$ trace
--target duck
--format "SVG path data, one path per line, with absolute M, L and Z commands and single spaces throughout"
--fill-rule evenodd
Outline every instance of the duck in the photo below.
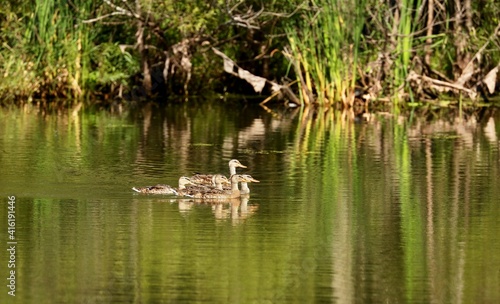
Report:
M 244 174 L 246 175 L 242 175 L 246 181 L 242 181 L 241 184 L 241 189 L 240 191 L 241 195 L 248 195 L 250 194 L 250 190 L 248 186 L 248 182 L 261 182 L 250 176 L 252 175 Z M 231 186 L 227 186 L 223 188 L 226 190 L 229 190 Z
M 169 185 L 162 184 L 158 184 L 154 186 L 149 186 L 137 188 L 133 187 L 132 190 L 139 193 L 154 194 L 168 194 L 179 195 L 179 192 L 182 192 L 185 188 L 186 190 L 186 185 L 193 184 L 190 179 L 189 177 L 183 176 L 179 178 L 179 187 L 175 188 Z
M 211 185 L 213 176 L 212 174 L 196 174 L 190 177 L 190 178 L 193 183 L 201 185 Z M 236 159 L 233 159 L 228 162 L 229 166 L 230 176 L 235 175 L 236 173 L 236 168 L 238 167 L 242 168 L 246 168 L 248 167 L 242 164 Z
M 235 174 L 230 177 L 231 185 L 231 189 L 223 189 L 211 188 L 203 189 L 197 188 L 196 191 L 191 192 L 189 191 L 185 191 L 185 195 L 189 197 L 207 200 L 214 200 L 239 198 L 241 195 L 238 185 L 239 182 L 250 182 L 252 181 L 248 178 L 243 177 L 243 175 Z
M 213 189 L 223 190 L 223 184 L 228 185 L 230 185 L 230 181 L 224 175 L 220 174 L 216 174 L 212 176 L 212 178 L 211 185 L 198 184 L 194 184 L 186 185 L 186 189 L 182 189 L 188 193 L 205 192 L 210 190 Z
M 240 192 L 242 195 L 245 194 L 250 194 L 250 188 L 248 188 L 248 183 L 261 183 L 250 175 L 248 174 L 242 174 L 242 176 L 248 181 L 245 181 L 241 182 L 241 188 Z M 227 186 L 223 188 L 226 190 L 228 190 L 232 188 Z
M 212 181 L 212 187 L 217 188 L 215 189 L 223 190 L 223 184 L 230 185 L 231 183 L 229 179 L 225 176 L 221 174 L 217 174 L 213 176 Z
M 246 195 L 250 194 L 250 190 L 248 186 L 248 182 L 253 182 L 257 183 L 261 182 L 255 179 L 251 176 L 247 174 L 248 175 L 241 175 L 247 180 L 241 182 L 241 189 L 240 191 L 241 195 Z

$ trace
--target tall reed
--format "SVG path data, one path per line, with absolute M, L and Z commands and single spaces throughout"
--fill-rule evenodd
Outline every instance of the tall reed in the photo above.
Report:
M 25 33 L 25 44 L 29 46 L 29 50 L 32 55 L 36 69 L 41 72 L 41 85 L 49 95 L 69 94 L 76 97 L 82 95 L 82 88 L 88 73 L 88 63 L 85 55 L 91 50 L 91 35 L 90 28 L 82 26 L 82 22 L 91 9 L 93 2 L 84 0 L 69 2 L 58 0 L 36 0 L 30 3 L 33 16 L 28 23 Z
M 348 1 L 338 0 L 319 0 L 312 2 L 310 9 L 303 14 L 297 24 L 286 29 L 290 50 L 288 57 L 292 61 L 297 78 L 302 99 L 305 104 L 314 102 L 323 105 L 331 105 L 339 102 L 351 106 L 354 99 L 354 89 L 357 78 L 358 55 L 364 21 L 365 0 Z
M 395 88 L 393 99 L 395 108 L 397 110 L 400 99 L 400 92 L 405 88 L 407 75 L 410 69 L 411 59 L 412 52 L 414 48 L 414 41 L 413 37 L 415 31 L 419 25 L 420 11 L 417 9 L 421 7 L 421 0 L 416 1 L 404 0 L 399 0 L 396 11 L 397 13 L 393 15 L 393 27 L 397 29 L 397 33 L 395 38 L 396 42 L 395 60 L 393 82 L 393 88 Z M 407 88 L 407 92 L 411 92 L 411 88 Z

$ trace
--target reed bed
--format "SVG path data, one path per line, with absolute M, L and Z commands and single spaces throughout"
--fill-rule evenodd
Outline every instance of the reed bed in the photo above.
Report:
M 99 36 L 103 26 L 83 23 L 95 9 L 93 1 L 79 0 L 70 2 L 57 0 L 35 0 L 11 9 L 15 14 L 9 14 L 2 24 L 2 30 L 6 35 L 6 39 L 0 49 L 0 67 L 2 71 L 0 78 L 0 96 L 5 100 L 20 98 L 38 98 L 69 97 L 68 101 L 87 95 L 85 91 L 91 91 L 103 84 L 108 85 L 115 83 L 125 82 L 135 70 L 131 68 L 136 62 L 130 58 L 129 53 L 122 53 L 118 44 L 100 41 Z
M 293 65 L 299 86 L 300 96 L 305 104 L 316 103 L 323 105 L 332 105 L 336 103 L 342 103 L 346 105 L 352 105 L 354 98 L 354 92 L 357 76 L 357 71 L 359 60 L 360 45 L 362 38 L 361 32 L 363 27 L 365 15 L 364 6 L 366 1 L 319 0 L 303 14 L 296 25 L 286 28 L 290 49 L 286 54 Z

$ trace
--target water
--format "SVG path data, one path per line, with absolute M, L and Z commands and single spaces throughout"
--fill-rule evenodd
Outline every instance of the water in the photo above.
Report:
M 461 122 L 447 120 L 425 121 L 381 117 L 369 123 L 347 123 L 330 112 L 308 120 L 296 110 L 270 113 L 258 107 L 207 103 L 198 105 L 172 105 L 162 109 L 152 105 L 143 109 L 97 111 L 90 109 L 48 110 L 30 107 L 0 109 L 0 224 L 1 230 L 0 277 L 9 277 L 8 232 L 8 196 L 15 196 L 16 227 L 15 298 L 9 296 L 6 284 L 0 290 L 0 303 L 309 303 L 313 302 L 438 303 L 494 303 L 500 301 L 500 189 L 499 115 Z M 238 158 L 248 169 L 238 171 L 250 174 L 262 182 L 251 186 L 251 198 L 220 204 L 201 204 L 165 196 L 135 194 L 130 187 L 161 183 L 176 184 L 179 176 L 199 172 L 228 173 L 227 161 Z

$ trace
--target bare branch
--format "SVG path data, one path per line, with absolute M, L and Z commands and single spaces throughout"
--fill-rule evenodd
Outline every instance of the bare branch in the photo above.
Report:
M 123 8 L 116 5 L 109 0 L 104 0 L 104 2 L 113 8 L 117 11 L 122 13 L 123 14 L 130 16 L 134 16 L 134 15 L 131 10 L 127 10 Z
M 414 81 L 420 85 L 425 82 L 429 84 L 431 88 L 441 92 L 453 90 L 456 91 L 462 91 L 468 94 L 470 98 L 475 99 L 477 94 L 475 90 L 469 89 L 459 84 L 438 80 L 424 75 L 419 75 L 413 71 L 410 71 L 406 81 Z
M 296 14 L 298 11 L 304 9 L 305 3 L 303 3 L 298 6 L 297 6 L 295 10 L 288 14 L 284 13 L 266 12 L 264 12 L 260 15 L 264 16 L 268 16 L 284 18 L 289 18 Z
M 119 15 L 123 15 L 130 16 L 128 14 L 116 11 L 117 12 L 112 12 L 112 13 L 101 16 L 100 16 L 96 18 L 85 20 L 82 21 L 82 23 L 92 23 L 97 22 L 106 18 L 113 16 Z
M 260 26 L 254 22 L 264 11 L 264 6 L 258 12 L 254 12 L 251 5 L 245 13 L 239 14 L 235 14 L 233 13 L 240 5 L 244 3 L 244 1 L 241 1 L 235 4 L 233 7 L 229 8 L 229 2 L 230 1 L 226 0 L 226 13 L 237 26 L 239 26 L 251 29 L 260 29 Z

